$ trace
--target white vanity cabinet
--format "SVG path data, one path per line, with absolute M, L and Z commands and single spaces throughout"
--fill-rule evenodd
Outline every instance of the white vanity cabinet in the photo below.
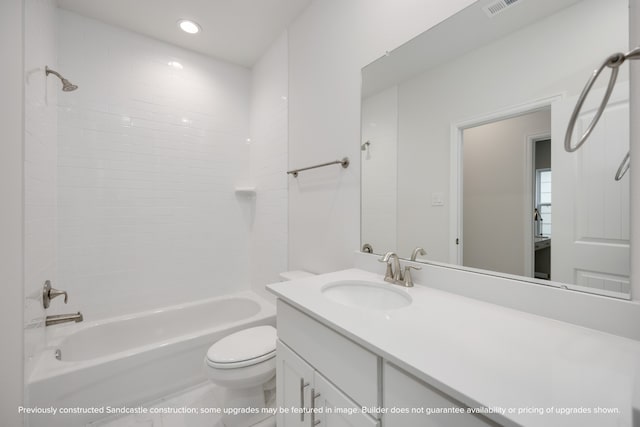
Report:
M 319 426 L 336 427 L 379 427 L 380 423 L 368 415 L 359 412 L 361 407 L 343 393 L 278 339 L 277 348 L 277 388 L 278 392 L 277 407 L 283 409 L 277 415 L 277 427 Z
M 315 416 L 316 423 L 320 426 L 335 427 L 380 427 L 380 421 L 376 420 L 369 415 L 359 412 L 354 412 L 362 409 L 358 405 L 334 386 L 325 378 L 316 371 L 314 379 L 314 391 L 316 396 L 315 401 L 315 407 L 324 408 L 341 408 L 341 412 L 334 411 L 330 413 L 326 411 Z
M 351 427 L 486 427 L 499 425 L 480 415 L 464 413 L 466 409 L 461 403 L 437 390 L 318 321 L 279 299 L 277 313 L 278 324 L 277 361 L 277 405 L 280 410 L 277 416 L 278 427 L 346 426 Z M 462 413 L 443 415 L 429 415 L 417 408 L 460 408 Z M 377 413 L 370 414 L 360 411 L 364 408 L 382 408 L 383 414 Z M 312 408 L 319 411 L 311 416 Z
M 304 413 L 303 410 L 308 409 L 309 405 L 310 390 L 313 386 L 313 379 L 314 372 L 313 368 L 298 356 L 278 339 L 276 347 L 276 368 L 277 372 L 276 379 L 277 401 L 277 407 L 282 410 L 276 415 L 278 426 L 294 427 L 303 426 L 309 426 L 309 415 Z
M 383 415 L 383 426 L 404 427 L 486 427 L 499 425 L 480 415 L 464 413 L 446 414 L 426 414 L 426 409 L 451 408 L 466 411 L 465 407 L 460 403 L 386 361 L 383 368 L 383 400 L 386 408 L 406 408 L 409 413 L 390 412 Z M 424 413 L 420 408 L 424 409 Z
M 379 407 L 379 374 L 380 358 L 352 341 L 285 303 L 279 300 L 278 305 L 277 378 L 277 405 L 281 410 L 277 417 L 278 427 L 323 426 L 380 427 L 380 422 L 376 417 L 361 412 L 362 407 Z M 318 408 L 315 414 L 310 414 L 311 408 Z

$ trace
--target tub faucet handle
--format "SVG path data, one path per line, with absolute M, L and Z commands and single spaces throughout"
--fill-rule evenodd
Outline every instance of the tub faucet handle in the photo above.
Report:
M 43 291 L 43 305 L 45 309 L 49 308 L 51 300 L 59 296 L 64 295 L 64 303 L 66 304 L 68 301 L 68 295 L 66 291 L 63 291 L 52 288 L 51 283 L 48 279 L 44 284 Z

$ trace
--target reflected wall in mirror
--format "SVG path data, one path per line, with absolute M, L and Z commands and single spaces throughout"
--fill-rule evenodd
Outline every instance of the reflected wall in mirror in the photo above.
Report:
M 517 2 L 492 17 L 484 8 L 491 2 L 479 1 L 363 69 L 361 162 L 362 182 L 361 244 L 370 244 L 377 255 L 392 250 L 407 259 L 417 245 L 427 249 L 422 261 L 446 263 L 516 276 L 528 281 L 625 298 L 629 297 L 629 178 L 616 182 L 613 177 L 629 146 L 628 63 L 622 66 L 614 93 L 599 125 L 583 148 L 574 153 L 564 152 L 563 141 L 570 114 L 589 75 L 611 53 L 628 50 L 628 0 L 543 0 Z M 575 135 L 581 135 L 593 116 L 604 91 L 606 75 L 595 86 L 577 122 Z
M 465 266 L 531 277 L 550 279 L 551 207 L 551 187 L 550 182 L 551 162 L 550 140 L 551 130 L 551 110 L 547 108 L 541 110 L 463 130 L 461 184 L 462 192 L 462 264 Z

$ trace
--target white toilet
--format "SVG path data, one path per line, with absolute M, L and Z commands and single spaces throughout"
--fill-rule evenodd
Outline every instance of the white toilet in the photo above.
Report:
M 227 336 L 212 345 L 205 356 L 205 369 L 210 380 L 215 384 L 225 388 L 225 396 L 221 408 L 253 408 L 258 409 L 275 405 L 276 344 L 277 334 L 275 327 L 269 326 L 259 326 L 242 330 Z M 253 426 L 260 427 L 275 426 L 275 417 L 262 414 L 223 415 L 222 422 L 225 427 L 248 427 Z M 293 280 L 311 276 L 314 274 L 299 270 L 286 272 L 280 274 L 282 281 Z
M 225 388 L 225 398 L 221 406 L 225 408 L 263 408 L 267 406 L 267 395 L 273 395 L 275 383 L 276 362 L 275 358 L 276 336 L 276 329 L 271 326 L 258 326 L 234 333 L 222 339 L 211 346 L 207 352 L 205 359 L 205 366 L 209 378 L 213 383 Z M 269 416 L 262 414 L 239 414 L 224 416 L 222 421 L 226 427 L 247 427 L 255 425 Z

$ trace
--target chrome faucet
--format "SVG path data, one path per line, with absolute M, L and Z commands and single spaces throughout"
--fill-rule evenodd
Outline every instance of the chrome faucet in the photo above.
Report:
M 45 319 L 45 326 L 49 326 L 63 323 L 72 322 L 79 322 L 83 321 L 83 316 L 79 311 L 75 314 L 66 314 L 46 316 Z
M 379 261 L 387 264 L 384 280 L 390 283 L 412 288 L 414 285 L 410 270 L 413 269 L 419 270 L 422 268 L 409 265 L 406 265 L 403 272 L 398 255 L 394 252 L 387 252 Z
M 423 256 L 426 255 L 426 251 L 421 247 L 416 247 L 413 251 L 410 260 L 412 261 L 416 261 L 417 256 L 419 255 Z
M 384 280 L 391 283 L 396 283 L 403 280 L 401 268 L 398 256 L 395 252 L 387 252 L 380 261 L 386 263 L 387 267 L 385 275 Z

